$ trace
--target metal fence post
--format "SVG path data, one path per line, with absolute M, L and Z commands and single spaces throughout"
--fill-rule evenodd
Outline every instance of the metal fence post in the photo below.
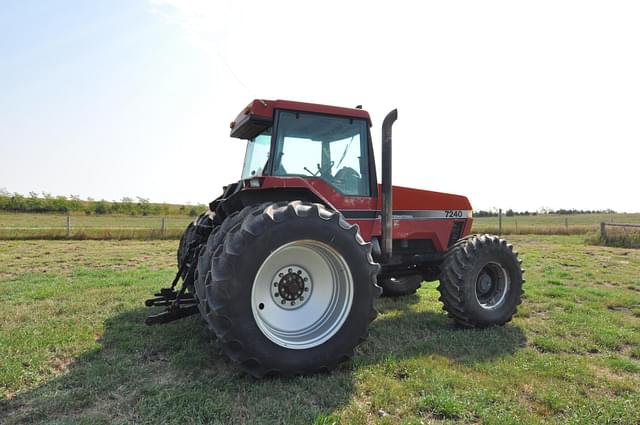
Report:
M 71 224 L 70 215 L 67 215 L 66 218 L 66 237 L 69 238 L 71 237 Z
M 500 207 L 499 212 L 499 225 L 498 236 L 501 236 L 502 230 L 502 210 Z
M 161 234 L 164 238 L 165 232 L 165 217 L 162 217 L 161 222 Z
M 569 217 L 565 217 L 565 223 L 566 233 L 569 234 L 568 218 Z
M 600 226 L 601 240 L 606 242 L 607 238 L 606 230 L 606 226 L 605 222 L 601 222 Z

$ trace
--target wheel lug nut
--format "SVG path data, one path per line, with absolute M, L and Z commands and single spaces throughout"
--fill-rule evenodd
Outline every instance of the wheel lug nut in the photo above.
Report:
M 306 286 L 304 289 L 305 292 L 308 292 L 309 290 L 308 286 L 307 288 Z
M 287 302 L 283 299 L 281 302 L 282 305 L 283 303 L 283 305 Z
M 306 282 L 308 281 L 308 278 L 306 277 L 305 276 L 303 280 Z
M 274 287 L 277 287 L 278 286 L 278 282 L 274 282 Z
M 301 269 L 300 271 L 299 269 L 297 272 L 298 275 L 301 275 L 302 273 Z
M 300 301 L 303 301 L 305 299 L 303 298 L 305 297 L 301 296 L 299 297 Z
M 279 293 L 275 292 L 277 293 L 274 293 L 274 297 L 279 297 Z
M 295 305 L 295 301 L 291 301 L 291 306 L 294 306 Z
M 278 277 L 279 275 L 279 277 L 283 277 L 283 273 L 279 273 Z
M 292 269 L 290 267 L 288 270 L 288 273 L 292 273 Z

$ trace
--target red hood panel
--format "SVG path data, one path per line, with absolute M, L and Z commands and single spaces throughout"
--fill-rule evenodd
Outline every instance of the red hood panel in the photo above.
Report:
M 393 186 L 393 210 L 471 210 L 472 208 L 468 198 L 464 196 L 439 192 L 397 186 Z M 381 209 L 382 205 L 381 198 L 378 198 L 378 208 Z M 379 185 L 379 194 L 382 193 L 381 185 Z

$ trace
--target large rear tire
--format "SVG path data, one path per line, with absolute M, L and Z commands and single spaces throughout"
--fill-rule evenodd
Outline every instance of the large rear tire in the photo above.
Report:
M 215 227 L 213 231 L 209 234 L 206 245 L 202 246 L 198 254 L 197 267 L 194 279 L 194 284 L 198 308 L 201 315 L 205 320 L 210 329 L 212 329 L 211 322 L 210 308 L 207 302 L 207 293 L 205 289 L 206 282 L 210 277 L 211 260 L 216 249 L 223 241 L 230 229 L 242 222 L 248 213 L 251 212 L 251 208 L 244 208 L 243 210 L 235 211 L 224 220 L 221 225 Z M 263 203 L 263 207 L 267 205 Z
M 439 291 L 444 310 L 459 324 L 466 327 L 482 328 L 497 325 L 503 325 L 511 320 L 521 302 L 523 282 L 521 264 L 517 253 L 510 244 L 494 235 L 474 235 L 459 241 L 448 250 L 441 269 Z
M 358 227 L 347 223 L 339 212 L 330 211 L 321 205 L 295 201 L 243 209 L 244 219 L 232 226 L 212 256 L 205 284 L 211 325 L 227 356 L 252 376 L 308 374 L 330 369 L 353 356 L 355 346 L 365 339 L 369 322 L 377 316 L 372 303 L 379 290 L 375 280 L 380 266 L 372 261 L 370 244 L 365 242 L 358 233 Z M 209 259 L 204 256 L 199 259 L 205 263 Z
M 194 261 L 197 257 L 199 246 L 205 242 L 214 228 L 215 227 L 213 221 L 214 213 L 208 210 L 199 215 L 193 222 L 189 223 L 185 230 L 181 236 L 177 252 L 177 264 L 179 269 L 185 262 L 185 266 L 182 271 L 182 278 L 185 279 L 191 268 L 195 263 Z

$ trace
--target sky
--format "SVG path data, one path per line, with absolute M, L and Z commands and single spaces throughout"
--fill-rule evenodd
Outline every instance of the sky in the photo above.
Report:
M 399 118 L 394 127 L 394 184 L 467 195 L 475 209 L 510 208 L 521 211 L 545 208 L 610 209 L 639 213 L 640 62 L 640 3 L 631 1 L 489 1 L 423 2 L 327 1 L 317 2 L 281 1 L 115 0 L 73 1 L 3 0 L 0 10 L 0 189 L 26 194 L 31 191 L 113 200 L 138 196 L 158 202 L 207 203 L 219 195 L 223 185 L 239 179 L 246 142 L 229 138 L 229 123 L 253 98 L 294 100 L 350 107 L 361 104 L 372 116 L 375 153 L 379 163 L 380 124 L 388 111 L 398 107 Z

